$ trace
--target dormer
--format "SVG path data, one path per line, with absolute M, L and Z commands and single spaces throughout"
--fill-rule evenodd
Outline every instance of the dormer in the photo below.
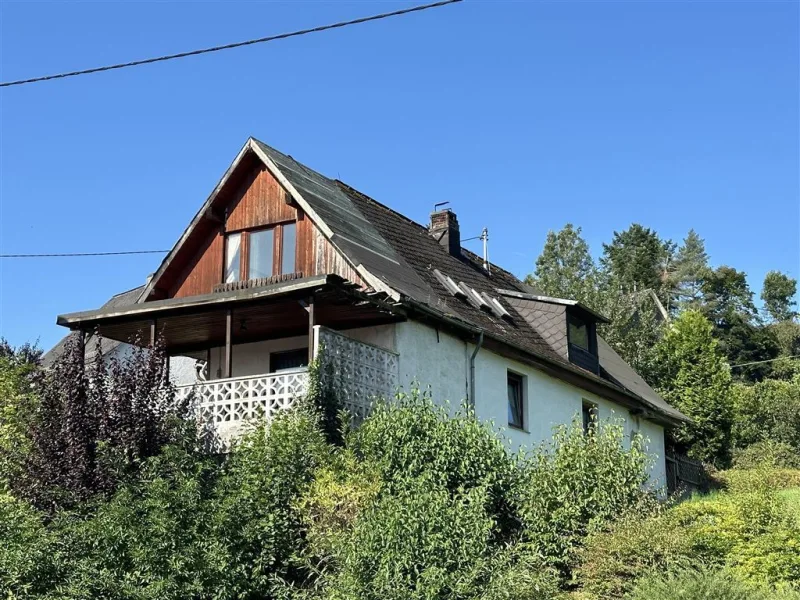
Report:
M 564 299 L 509 290 L 497 290 L 516 310 L 552 349 L 566 360 L 592 373 L 599 374 L 599 367 L 597 333 L 597 324 L 609 322 L 605 317 L 574 300 Z

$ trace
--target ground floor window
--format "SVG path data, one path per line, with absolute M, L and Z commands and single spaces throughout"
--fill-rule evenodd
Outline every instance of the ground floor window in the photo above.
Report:
M 582 405 L 582 423 L 584 432 L 587 433 L 596 425 L 598 410 L 597 405 L 584 399 Z

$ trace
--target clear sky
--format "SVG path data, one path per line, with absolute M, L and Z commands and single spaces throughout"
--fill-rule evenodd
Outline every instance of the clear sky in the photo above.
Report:
M 210 55 L 72 79 L 0 89 L 0 253 L 85 252 L 171 248 L 249 135 L 259 138 L 325 174 L 339 178 L 424 224 L 435 202 L 450 201 L 466 238 L 489 227 L 491 259 L 520 275 L 530 272 L 548 231 L 570 222 L 581 225 L 595 255 L 614 232 L 637 221 L 678 242 L 692 226 L 705 238 L 713 264 L 729 264 L 746 272 L 756 293 L 768 269 L 800 274 L 799 11 L 797 2 L 566 1 L 546 2 L 496 2 L 467 0 L 461 4 L 364 25 Z M 399 2 L 18 2 L 3 0 L 0 4 L 0 80 L 10 80 L 131 60 L 268 35 L 410 6 Z M 115 293 L 137 286 L 159 265 L 160 256 L 0 260 L 0 334 L 14 343 L 37 339 L 47 349 L 65 332 L 54 324 L 57 314 L 95 308 Z

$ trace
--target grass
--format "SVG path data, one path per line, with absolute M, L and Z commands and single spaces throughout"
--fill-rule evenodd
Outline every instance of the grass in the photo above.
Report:
M 792 488 L 787 490 L 783 490 L 780 495 L 791 507 L 796 516 L 799 524 L 800 522 L 800 488 Z

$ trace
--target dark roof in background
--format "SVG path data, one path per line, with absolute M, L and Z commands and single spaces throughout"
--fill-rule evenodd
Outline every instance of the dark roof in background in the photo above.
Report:
M 127 306 L 135 305 L 145 288 L 145 286 L 141 286 L 136 288 L 114 295 L 103 305 L 100 310 L 114 309 Z M 67 343 L 73 333 L 71 333 L 63 338 L 46 353 L 42 356 L 42 362 L 43 366 L 48 367 L 59 357 L 63 354 Z M 95 356 L 97 348 L 96 340 L 94 335 L 90 335 L 87 339 L 85 349 L 85 356 L 87 361 L 92 360 Z M 102 355 L 108 354 L 122 343 L 120 342 L 104 338 L 101 338 L 100 342 Z

